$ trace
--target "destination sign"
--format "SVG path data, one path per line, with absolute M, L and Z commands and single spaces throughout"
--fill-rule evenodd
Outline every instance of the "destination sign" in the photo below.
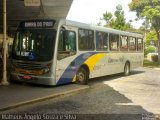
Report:
M 30 28 L 49 28 L 54 27 L 55 21 L 53 20 L 45 21 L 41 20 L 43 21 L 25 21 L 21 23 L 21 27 Z
M 40 6 L 40 0 L 24 0 L 24 5 L 27 6 Z

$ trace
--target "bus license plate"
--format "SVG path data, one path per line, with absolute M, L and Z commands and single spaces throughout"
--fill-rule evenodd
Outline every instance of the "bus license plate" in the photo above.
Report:
M 28 80 L 32 78 L 32 77 L 28 75 L 24 75 L 23 78 L 24 79 Z

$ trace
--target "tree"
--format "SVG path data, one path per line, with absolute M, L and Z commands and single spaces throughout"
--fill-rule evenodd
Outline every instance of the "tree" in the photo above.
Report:
M 128 24 L 126 24 L 124 16 L 124 12 L 121 5 L 117 5 L 116 8 L 116 12 L 115 10 L 114 14 L 116 18 L 113 25 L 113 28 L 121 30 L 127 30 L 128 28 Z
M 105 11 L 107 12 L 103 14 L 103 16 L 102 21 L 103 19 L 106 23 L 105 27 L 106 26 L 107 27 L 111 27 L 112 22 L 113 20 L 113 16 L 111 12 L 109 12 Z
M 159 44 L 157 44 L 158 48 L 158 60 L 160 64 L 160 0 L 132 0 L 132 1 L 129 5 L 131 11 L 135 11 L 137 13 L 137 17 L 141 19 L 145 19 L 145 20 L 150 22 L 151 26 L 155 29 L 158 41 L 157 43 Z
M 106 22 L 106 25 L 104 26 L 109 27 L 116 29 L 123 30 L 127 30 L 129 28 L 130 24 L 128 23 L 126 23 L 124 16 L 124 12 L 121 5 L 120 4 L 116 6 L 116 11 L 114 13 L 115 18 L 116 17 L 114 20 L 112 13 L 111 12 L 107 12 L 103 14 L 103 20 L 107 21 Z
M 151 42 L 151 41 L 155 43 L 156 43 L 157 39 L 156 32 L 155 31 L 151 31 L 147 33 L 146 36 L 146 46 L 149 46 Z

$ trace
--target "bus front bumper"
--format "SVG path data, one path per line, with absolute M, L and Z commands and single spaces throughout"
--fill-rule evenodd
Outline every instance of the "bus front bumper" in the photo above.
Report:
M 37 84 L 46 85 L 53 85 L 51 86 L 56 85 L 56 79 L 55 81 L 54 77 L 39 76 L 27 75 L 19 74 L 15 73 L 11 73 L 11 80 L 16 81 L 24 82 Z

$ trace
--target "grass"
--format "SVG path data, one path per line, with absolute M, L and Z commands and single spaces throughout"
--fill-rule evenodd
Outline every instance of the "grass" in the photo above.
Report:
M 152 68 L 156 67 L 160 67 L 160 63 L 151 61 L 145 59 L 143 65 L 145 67 L 154 67 Z

